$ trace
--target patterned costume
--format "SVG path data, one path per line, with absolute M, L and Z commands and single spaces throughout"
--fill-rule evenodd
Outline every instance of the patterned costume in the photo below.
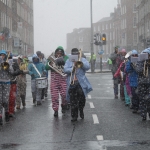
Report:
M 51 76 L 50 89 L 52 101 L 52 107 L 55 113 L 54 114 L 55 118 L 56 117 L 58 116 L 59 102 L 59 93 L 61 97 L 61 101 L 62 113 L 65 113 L 66 108 L 67 104 L 66 97 L 66 92 L 67 86 L 66 81 L 66 77 L 64 77 L 56 72 L 56 71 L 50 68 L 48 64 L 49 63 L 52 61 L 48 60 L 46 67 L 46 70 L 51 70 Z M 64 51 L 63 47 L 59 46 L 55 51 L 55 55 L 60 54 L 58 55 L 62 55 L 63 59 L 63 64 L 62 64 L 63 66 L 65 62 L 68 58 L 68 56 L 64 55 Z

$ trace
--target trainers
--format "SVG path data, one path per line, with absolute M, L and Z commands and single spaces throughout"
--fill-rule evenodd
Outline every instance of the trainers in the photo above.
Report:
M 55 111 L 54 113 L 54 117 L 58 117 L 58 111 Z
M 118 95 L 115 95 L 115 99 L 118 99 Z
M 73 122 L 77 121 L 77 118 L 72 118 L 71 121 Z
M 137 113 L 138 110 L 133 110 L 132 113 Z
M 20 105 L 18 105 L 17 104 L 16 109 L 20 109 Z
M 41 105 L 43 104 L 39 101 L 37 101 L 37 105 Z
M 15 115 L 13 114 L 9 114 L 10 119 L 11 118 L 15 118 Z
M 146 121 L 146 116 L 143 116 L 142 121 Z

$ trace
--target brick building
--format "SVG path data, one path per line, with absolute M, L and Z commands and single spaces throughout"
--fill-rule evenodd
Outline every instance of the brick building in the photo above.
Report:
M 91 33 L 89 32 L 91 32 L 90 28 L 81 28 L 77 29 L 74 29 L 72 33 L 68 33 L 67 36 L 67 46 L 66 53 L 70 54 L 68 53 L 70 53 L 72 48 L 77 48 L 81 49 L 84 53 L 90 53 L 91 49 L 89 48 L 91 47 L 90 44 L 91 39 L 90 36 L 91 38 Z
M 7 49 L 12 51 L 13 53 L 26 55 L 27 54 L 33 54 L 34 50 L 33 28 L 33 0 L 0 0 L 0 44 L 0 49 Z
M 137 0 L 136 3 L 137 14 L 138 18 L 137 20 L 138 34 L 138 50 L 140 51 L 146 48 L 146 47 L 150 47 L 150 0 Z

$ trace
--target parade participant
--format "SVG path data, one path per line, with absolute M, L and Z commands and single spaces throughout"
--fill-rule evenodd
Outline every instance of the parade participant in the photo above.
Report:
M 14 58 L 10 52 L 9 63 L 9 65 L 10 63 L 13 69 L 13 73 L 11 74 L 10 87 L 9 102 L 9 117 L 13 117 L 15 116 L 14 112 L 15 114 L 15 105 L 16 101 L 17 87 L 17 80 L 16 80 L 18 75 L 19 75 L 23 73 L 24 72 L 20 70 L 18 65 L 17 60 L 15 57 Z
M 47 87 L 42 89 L 42 93 L 41 97 L 42 101 L 44 101 L 44 97 L 48 98 L 47 97 L 48 85 L 47 86 Z M 41 53 L 41 62 L 46 66 L 47 61 L 43 53 Z M 48 70 L 46 73 L 47 81 L 48 83 Z
M 130 98 L 127 91 L 128 91 L 128 87 L 129 89 L 128 84 L 129 84 L 128 75 L 125 68 L 126 68 L 126 61 L 125 61 L 121 63 L 118 69 L 114 75 L 115 79 L 116 78 L 120 76 L 121 76 L 121 85 L 123 86 L 124 90 L 125 104 L 125 106 L 129 106 L 130 104 Z
M 4 124 L 3 123 L 2 118 L 2 111 L 4 106 L 5 110 L 5 121 L 8 122 L 9 122 L 9 98 L 10 90 L 11 78 L 13 74 L 14 76 L 14 71 L 12 65 L 13 64 L 9 64 L 9 60 L 8 59 L 10 55 L 10 53 L 9 51 L 7 56 L 7 52 L 5 50 L 1 50 L 0 53 L 0 125 Z
M 40 77 L 45 76 L 46 72 L 44 64 L 40 62 L 40 60 L 36 54 L 35 53 L 32 57 L 32 59 L 33 63 L 29 64 L 28 67 L 29 74 L 31 75 L 31 88 L 33 100 L 33 102 L 35 105 L 37 101 L 37 105 L 41 105 L 42 104 L 41 101 L 41 95 L 42 89 L 37 87 L 36 84 L 36 79 L 38 78 L 42 78 Z
M 95 71 L 96 63 L 96 56 L 93 51 L 92 56 L 90 56 L 89 64 L 90 62 L 92 67 L 92 63 L 93 65 L 93 71 Z
M 53 66 L 53 62 L 54 63 L 50 57 L 49 56 L 48 61 L 46 66 L 46 70 L 51 70 L 51 76 L 50 89 L 52 101 L 52 107 L 54 111 L 54 117 L 58 117 L 59 103 L 59 93 L 61 97 L 61 101 L 62 113 L 66 113 L 65 112 L 67 106 L 66 95 L 67 84 L 66 83 L 66 76 L 63 76 L 55 71 L 55 70 L 50 67 L 50 65 Z M 55 54 L 54 58 L 55 57 L 54 59 L 56 59 L 56 63 L 60 63 L 61 66 L 64 66 L 65 62 L 68 58 L 68 57 L 69 56 L 65 55 L 64 50 L 62 46 L 58 46 L 55 51 L 54 56 Z M 59 60 L 63 62 L 57 62 L 57 60 L 59 61 L 58 57 L 59 58 L 63 58 Z
M 131 89 L 132 98 L 131 99 L 133 111 L 131 112 L 136 113 L 137 113 L 137 112 L 139 108 L 139 99 L 137 94 L 136 91 L 138 84 L 138 75 L 135 69 L 134 65 L 131 61 L 131 56 L 134 57 L 138 57 L 138 54 L 136 50 L 132 50 L 131 53 L 131 55 L 128 59 L 128 60 L 126 64 L 126 71 L 129 75 L 129 81 Z
M 26 81 L 27 83 L 26 78 L 26 74 L 24 73 L 18 76 L 17 77 L 17 90 L 16 105 L 16 109 L 20 109 L 21 105 L 22 102 L 22 106 L 25 107 L 26 105 L 25 98 L 26 100 L 26 85 L 27 87 Z M 27 71 L 28 63 L 28 59 L 24 58 L 24 60 L 21 55 L 18 57 L 18 64 L 20 68 L 20 70 L 25 71 Z
M 92 89 L 91 85 L 85 75 L 86 71 L 89 70 L 90 66 L 88 61 L 80 55 L 82 54 L 80 50 L 80 53 L 79 50 L 77 48 L 73 48 L 71 51 L 72 56 L 73 55 L 77 55 L 79 57 L 78 61 L 71 61 L 69 58 L 66 62 L 64 67 L 64 71 L 67 75 L 67 100 L 70 100 L 71 110 L 71 114 L 72 120 L 70 121 L 77 121 L 78 115 L 78 111 L 80 112 L 80 116 L 83 120 L 84 118 L 84 114 L 83 110 L 85 105 L 86 99 L 86 94 L 93 90 Z
M 148 48 L 144 50 L 143 49 L 142 53 L 147 53 L 148 55 L 148 60 L 139 61 L 136 65 L 135 69 L 138 74 L 138 86 L 137 91 L 139 98 L 140 103 L 139 105 L 141 113 L 142 120 L 145 121 L 147 118 L 147 112 L 149 115 L 150 116 L 150 88 L 149 89 L 150 85 L 150 48 Z
M 119 67 L 123 60 L 122 61 L 122 57 L 120 53 L 120 52 L 122 49 L 117 46 L 115 48 L 114 54 L 113 52 L 110 56 L 110 58 L 112 62 L 112 69 L 111 69 L 113 77 L 114 85 L 114 98 L 117 99 L 118 99 L 118 84 L 119 84 L 121 79 L 119 78 L 121 77 L 114 77 L 114 75 Z M 121 99 L 122 97 L 122 95 L 124 94 L 120 95 Z M 122 89 L 121 90 L 122 92 Z

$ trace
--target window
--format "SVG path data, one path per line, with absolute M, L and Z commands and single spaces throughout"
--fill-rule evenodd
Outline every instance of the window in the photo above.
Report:
M 137 42 L 137 32 L 134 32 L 133 37 L 134 42 L 138 43 Z
M 133 27 L 136 27 L 137 22 L 136 15 L 133 19 Z

